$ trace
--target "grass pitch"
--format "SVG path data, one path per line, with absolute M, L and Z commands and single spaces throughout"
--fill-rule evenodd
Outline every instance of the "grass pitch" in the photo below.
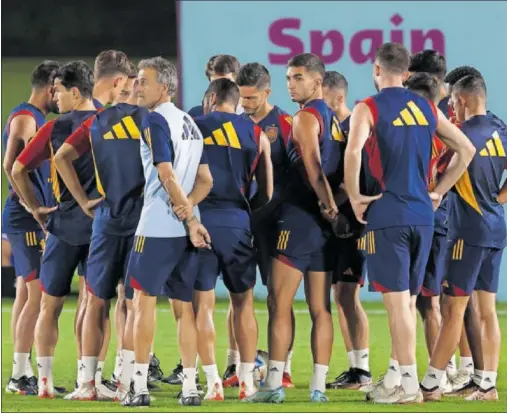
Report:
M 364 394 L 358 391 L 328 391 L 329 404 L 309 404 L 309 384 L 312 373 L 312 361 L 309 341 L 311 325 L 306 305 L 301 301 L 295 305 L 297 315 L 295 348 L 292 366 L 296 388 L 288 390 L 286 403 L 279 405 L 255 405 L 240 403 L 237 399 L 237 389 L 226 390 L 226 400 L 222 402 L 203 402 L 202 407 L 186 408 L 179 406 L 176 397 L 180 387 L 161 384 L 162 390 L 153 394 L 156 398 L 151 407 L 142 411 L 163 412 L 186 411 L 225 412 L 396 412 L 400 411 L 419 412 L 505 412 L 507 405 L 507 337 L 507 305 L 499 305 L 500 325 L 503 339 L 498 384 L 500 401 L 491 403 L 466 402 L 461 399 L 446 398 L 441 402 L 421 405 L 393 406 L 373 405 L 364 401 Z M 12 349 L 9 325 L 12 302 L 5 299 L 2 303 L 2 412 L 105 412 L 138 411 L 122 407 L 115 403 L 66 401 L 62 399 L 40 400 L 36 397 L 6 395 L 4 389 L 11 373 Z M 71 299 L 66 304 L 60 320 L 60 337 L 55 356 L 54 369 L 55 383 L 72 389 L 76 376 L 76 350 L 73 332 L 75 301 Z M 366 303 L 370 326 L 370 360 L 372 372 L 375 378 L 386 370 L 390 351 L 390 345 L 386 315 L 381 304 Z M 169 374 L 179 359 L 177 347 L 175 324 L 167 302 L 161 301 L 158 307 L 158 314 L 155 349 L 165 375 Z M 217 305 L 217 310 L 215 318 L 217 334 L 216 354 L 220 372 L 225 369 L 225 356 L 227 345 L 226 320 L 227 302 L 220 301 Z M 346 354 L 337 325 L 335 323 L 335 341 L 329 375 L 329 379 L 341 373 L 348 365 Z M 266 348 L 267 313 L 265 304 L 258 301 L 256 305 L 259 328 L 259 348 Z M 419 375 L 421 379 L 427 367 L 427 356 L 421 324 L 418 328 L 417 354 Z M 106 364 L 105 375 L 110 376 L 113 369 L 116 345 L 113 333 Z M 201 384 L 205 383 L 204 376 L 201 370 Z

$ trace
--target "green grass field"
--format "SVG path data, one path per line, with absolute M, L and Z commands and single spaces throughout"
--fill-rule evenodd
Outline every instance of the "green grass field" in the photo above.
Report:
M 297 387 L 287 391 L 288 400 L 282 405 L 254 405 L 239 403 L 237 399 L 237 390 L 226 391 L 226 402 L 205 402 L 201 408 L 185 408 L 184 411 L 242 412 L 246 411 L 311 412 L 388 412 L 397 411 L 460 412 L 464 411 L 505 412 L 507 401 L 507 337 L 507 306 L 499 305 L 500 323 L 503 333 L 502 358 L 498 383 L 500 401 L 492 403 L 467 403 L 460 399 L 448 398 L 441 402 L 407 406 L 374 406 L 364 401 L 364 395 L 358 391 L 332 391 L 328 393 L 331 402 L 326 405 L 308 403 L 312 366 L 309 342 L 311 325 L 305 303 L 298 302 L 296 306 L 297 317 L 296 338 L 293 365 L 293 378 Z M 6 395 L 2 388 L 2 412 L 107 412 L 130 411 L 112 403 L 94 402 L 86 403 L 60 400 L 40 400 L 35 397 Z M 75 380 L 76 370 L 76 354 L 72 326 L 76 302 L 69 300 L 62 314 L 60 322 L 60 340 L 56 349 L 54 372 L 55 383 L 71 389 Z M 370 326 L 371 371 L 375 377 L 381 374 L 387 366 L 390 350 L 387 320 L 381 304 L 367 303 Z M 175 325 L 168 305 L 164 302 L 159 304 L 155 348 L 156 354 L 160 359 L 165 375 L 169 374 L 178 359 Z M 5 387 L 11 369 L 12 347 L 9 329 L 11 302 L 3 300 L 2 308 L 2 387 Z M 225 369 L 225 354 L 227 346 L 226 324 L 226 302 L 218 302 L 216 316 L 217 342 L 216 350 L 219 370 Z M 175 398 L 180 388 L 162 384 L 162 391 L 154 393 L 156 400 L 147 411 L 165 412 L 182 411 Z M 329 378 L 336 376 L 347 366 L 347 358 L 337 325 Z M 267 312 L 265 304 L 257 303 L 257 317 L 260 329 L 259 348 L 265 348 L 266 340 Z M 421 378 L 427 367 L 427 356 L 421 326 L 418 328 L 418 365 Z M 114 365 L 115 340 L 112 339 L 105 372 L 108 377 L 111 373 Z M 201 371 L 201 383 L 205 379 Z

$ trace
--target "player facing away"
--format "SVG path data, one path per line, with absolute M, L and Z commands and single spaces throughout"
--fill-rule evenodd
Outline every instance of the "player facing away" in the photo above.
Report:
M 383 293 L 383 299 L 388 314 L 392 345 L 391 364 L 398 364 L 401 375 L 401 384 L 389 389 L 381 381 L 368 396 L 378 403 L 409 403 L 423 401 L 417 377 L 416 354 L 416 326 L 415 301 L 422 284 L 433 235 L 434 208 L 438 206 L 442 196 L 457 180 L 472 158 L 474 150 L 469 141 L 430 101 L 404 88 L 402 83 L 408 74 L 409 54 L 404 46 L 396 43 L 386 43 L 377 50 L 373 71 L 374 83 L 379 93 L 366 99 L 355 107 L 351 117 L 351 127 L 345 155 L 345 179 L 346 189 L 357 219 L 366 226 L 366 236 L 368 278 L 375 289 Z M 448 168 L 431 196 L 428 192 L 428 175 L 433 137 L 436 131 L 446 145 L 456 152 L 456 163 Z M 367 196 L 360 193 L 359 180 L 363 149 L 366 153 L 367 173 Z
M 271 303 L 268 333 L 269 349 L 268 373 L 263 388 L 245 401 L 282 403 L 285 399 L 285 392 L 282 386 L 283 372 L 292 337 L 291 313 L 294 297 L 304 276 L 306 294 L 313 325 L 311 338 L 314 368 L 310 389 L 310 402 L 326 402 L 325 384 L 332 347 L 333 335 L 333 324 L 330 308 L 331 273 L 335 266 L 334 237 L 330 223 L 323 218 L 321 212 L 331 221 L 336 218 L 337 209 L 327 177 L 337 172 L 338 158 L 333 152 L 336 142 L 332 135 L 332 119 L 329 107 L 322 98 L 322 82 L 325 72 L 324 64 L 315 54 L 301 54 L 288 61 L 286 78 L 289 93 L 293 101 L 303 105 L 302 109 L 295 114 L 287 146 L 290 165 L 288 180 L 287 197 L 283 202 L 277 228 L 278 238 L 268 285 L 269 294 L 274 298 Z
M 115 295 L 119 280 L 123 278 L 126 273 L 128 261 L 143 202 L 142 193 L 145 184 L 139 146 L 142 124 L 148 110 L 125 102 L 109 108 L 84 122 L 66 141 L 55 156 L 55 163 L 61 178 L 84 212 L 93 218 L 93 227 L 87 264 L 87 283 L 88 295 L 83 327 L 82 361 L 84 368 L 82 380 L 76 398 L 89 400 L 114 398 L 114 393 L 103 392 L 93 380 L 102 367 L 98 367 L 98 358 L 103 344 L 105 316 L 109 309 L 109 302 Z M 91 151 L 93 155 L 98 192 L 105 199 L 93 209 L 94 201 L 89 199 L 79 181 L 73 165 L 75 161 Z
M 233 312 L 233 327 L 241 358 L 238 373 L 240 387 L 239 398 L 243 399 L 255 393 L 254 372 L 258 335 L 254 309 L 253 287 L 256 281 L 256 262 L 250 226 L 251 211 L 270 202 L 273 190 L 273 181 L 269 142 L 267 136 L 250 120 L 236 114 L 239 97 L 239 87 L 229 79 L 219 79 L 211 82 L 203 101 L 206 115 L 194 119 L 204 138 L 204 153 L 213 178 L 213 189 L 199 205 L 202 221 L 208 230 L 213 241 L 212 249 L 200 251 L 198 277 L 195 285 L 194 304 L 197 314 L 197 327 L 199 334 L 199 354 L 207 378 L 208 390 L 205 400 L 224 400 L 223 391 L 215 360 L 213 314 L 215 303 L 215 285 L 220 272 L 230 293 Z M 251 202 L 246 198 L 255 176 L 259 187 L 255 197 Z M 199 198 L 194 190 L 189 196 L 194 205 Z
M 205 68 L 205 75 L 210 82 L 217 79 L 226 78 L 235 81 L 240 68 L 240 64 L 237 58 L 231 55 L 222 54 L 212 56 L 208 61 Z M 223 387 L 235 387 L 239 386 L 238 378 L 236 374 L 236 368 L 240 362 L 239 351 L 234 336 L 233 328 L 232 305 L 230 303 L 227 318 L 227 324 L 229 343 L 229 347 L 227 350 L 227 367 L 223 377 Z M 173 371 L 163 382 L 173 385 L 177 385 L 181 384 L 182 365 L 181 360 Z M 202 104 L 189 109 L 188 113 L 193 119 L 204 114 Z M 237 114 L 241 114 L 243 111 L 241 106 L 237 106 Z
M 240 68 L 236 81 L 240 91 L 241 102 L 244 112 L 243 116 L 257 124 L 264 132 L 269 140 L 271 149 L 271 159 L 273 167 L 274 185 L 273 196 L 270 202 L 264 207 L 252 213 L 252 230 L 254 237 L 254 245 L 256 249 L 257 261 L 263 284 L 267 286 L 271 264 L 271 255 L 276 246 L 276 235 L 272 230 L 277 225 L 284 189 L 288 167 L 288 159 L 286 146 L 293 118 L 285 111 L 269 102 L 271 90 L 270 84 L 271 80 L 269 72 L 266 67 L 259 63 L 247 63 Z M 294 387 L 291 376 L 291 366 L 295 333 L 295 314 L 291 314 L 293 335 L 289 352 L 284 369 L 283 380 L 284 387 L 290 388 Z M 273 298 L 268 295 L 268 303 Z
M 54 155 L 65 140 L 82 122 L 97 112 L 92 101 L 93 73 L 83 61 L 74 61 L 62 66 L 56 74 L 54 84 L 56 101 L 62 116 L 45 124 L 37 133 L 17 159 L 14 169 L 14 178 L 28 207 L 32 210 L 35 218 L 48 232 L 42 257 L 39 288 L 42 292 L 41 309 L 35 328 L 35 340 L 39 373 L 39 396 L 43 398 L 54 398 L 52 371 L 53 354 L 58 337 L 58 319 L 64 303 L 65 297 L 69 292 L 73 275 L 79 263 L 85 264 L 88 253 L 88 245 L 91 232 L 91 219 L 84 215 L 68 190 L 61 182 L 54 166 Z M 28 173 L 49 159 L 51 163 L 51 176 L 53 195 L 56 205 L 49 210 L 42 211 L 28 177 Z M 95 180 L 93 174 L 93 162 L 91 158 L 82 161 L 76 168 L 81 181 L 90 195 L 95 194 Z
M 344 214 L 354 230 L 353 235 L 343 239 L 339 239 L 337 248 L 338 260 L 337 266 L 333 275 L 333 285 L 335 302 L 337 307 L 339 324 L 349 361 L 349 369 L 340 374 L 335 380 L 325 386 L 331 389 L 356 389 L 371 383 L 371 375 L 369 365 L 369 328 L 367 316 L 362 306 L 359 296 L 360 289 L 364 282 L 363 274 L 364 262 L 364 256 L 358 247 L 358 241 L 361 234 L 361 225 L 357 222 L 349 202 L 341 189 L 344 185 L 340 182 L 340 187 L 335 189 L 335 197 L 340 213 Z M 326 71 L 323 82 L 323 97 L 340 123 L 340 127 L 344 140 L 341 153 L 342 157 L 348 136 L 351 111 L 347 106 L 348 83 L 344 75 L 334 71 Z
M 111 104 L 123 89 L 123 85 L 129 69 L 129 60 L 125 53 L 115 50 L 106 50 L 99 53 L 95 59 L 93 69 L 94 75 L 93 102 L 97 110 L 103 109 L 104 105 Z M 77 270 L 79 278 L 79 292 L 77 304 L 77 309 L 74 324 L 74 330 L 77 344 L 78 362 L 78 378 L 83 372 L 82 365 L 80 361 L 81 357 L 82 341 L 82 325 L 85 313 L 87 298 L 86 284 L 84 278 L 84 271 L 83 266 L 79 265 Z M 111 326 L 108 312 L 107 311 L 104 332 L 104 339 L 99 361 L 99 367 L 103 367 L 109 343 L 111 332 Z M 112 387 L 111 383 L 97 376 L 96 381 L 97 387 L 107 393 L 106 387 Z
M 141 156 L 145 175 L 144 202 L 128 266 L 126 285 L 134 289 L 134 341 L 135 363 L 132 389 L 122 401 L 123 406 L 146 406 L 151 403 L 147 383 L 150 350 L 154 333 L 154 314 L 157 296 L 164 290 L 172 300 L 172 306 L 178 326 L 178 338 L 184 377 L 182 395 L 179 402 L 183 405 L 200 405 L 201 401 L 197 393 L 195 378 L 196 374 L 197 339 L 196 325 L 192 305 L 192 296 L 197 270 L 197 248 L 209 246 L 210 240 L 207 231 L 199 222 L 199 210 L 191 207 L 187 195 L 192 191 L 198 175 L 208 175 L 206 182 L 212 182 L 207 165 L 201 165 L 203 143 L 202 136 L 189 115 L 175 107 L 171 102 L 177 87 L 177 75 L 175 66 L 160 56 L 139 62 L 138 87 L 138 104 L 148 109 L 151 113 L 144 119 L 141 140 Z M 172 206 L 188 207 L 190 212 L 183 222 L 178 219 Z M 203 196 L 212 188 L 209 184 Z
M 57 114 L 58 110 L 54 102 L 53 78 L 60 65 L 54 61 L 44 61 L 35 68 L 31 75 L 31 94 L 29 99 L 13 108 L 7 120 L 2 139 L 4 154 L 3 168 L 8 178 L 9 193 L 2 212 L 2 233 L 5 233 L 13 252 L 16 256 L 15 270 L 16 278 L 16 298 L 13 305 L 11 327 L 14 349 L 13 369 L 6 388 L 6 392 L 30 395 L 36 394 L 37 381 L 34 376 L 30 360 L 30 353 L 34 342 L 33 333 L 40 306 L 40 289 L 35 285 L 31 287 L 30 282 L 38 278 L 44 238 L 44 234 L 40 225 L 21 203 L 20 194 L 12 178 L 12 170 L 16 159 L 29 141 L 44 124 L 46 115 L 52 112 Z M 28 175 L 39 203 L 44 208 L 49 204 L 49 165 L 47 161 Z
M 468 136 L 477 151 L 471 163 L 449 194 L 449 225 L 446 255 L 446 275 L 444 285 L 443 307 L 449 308 L 443 314 L 442 325 L 428 370 L 421 384 L 426 400 L 439 400 L 441 393 L 436 385 L 444 373 L 446 362 L 457 346 L 463 324 L 463 319 L 468 300 L 474 289 L 483 328 L 481 335 L 484 363 L 481 382 L 474 393 L 465 398 L 469 401 L 487 401 L 498 400 L 496 384 L 501 337 L 495 303 L 498 286 L 502 253 L 507 241 L 506 226 L 503 206 L 507 189 L 507 184 L 501 185 L 506 167 L 507 129 L 503 122 L 487 113 L 486 109 L 487 93 L 484 79 L 479 76 L 468 76 L 458 81 L 452 88 L 452 101 L 461 130 Z

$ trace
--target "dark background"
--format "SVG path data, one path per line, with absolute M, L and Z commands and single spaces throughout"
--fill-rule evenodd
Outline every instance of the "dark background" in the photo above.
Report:
M 123 50 L 128 56 L 154 56 L 177 57 L 176 0 L 121 0 L 67 0 L 7 0 L 2 3 L 2 57 L 96 56 L 101 50 L 108 49 Z

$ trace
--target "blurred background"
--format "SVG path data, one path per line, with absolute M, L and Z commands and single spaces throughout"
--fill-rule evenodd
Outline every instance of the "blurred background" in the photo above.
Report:
M 180 69 L 180 86 L 178 104 L 186 110 L 200 103 L 208 82 L 204 74 L 204 68 L 209 56 L 225 53 L 237 56 L 240 62 L 259 61 L 267 66 L 272 76 L 272 102 L 293 114 L 296 110 L 286 91 L 284 75 L 287 60 L 298 53 L 312 52 L 321 56 L 329 70 L 337 70 L 346 76 L 350 85 L 348 102 L 351 107 L 357 101 L 375 92 L 371 78 L 371 64 L 377 46 L 387 41 L 403 42 L 412 53 L 432 47 L 446 56 L 449 70 L 460 65 L 476 66 L 486 79 L 489 97 L 489 109 L 505 120 L 507 116 L 505 70 L 507 63 L 505 44 L 507 37 L 507 3 L 491 1 L 469 2 L 442 1 L 438 2 L 416 1 L 407 2 L 315 1 L 196 1 L 152 0 L 146 3 L 130 0 L 87 0 L 86 4 L 59 0 L 25 0 L 22 4 L 14 1 L 4 2 L 2 12 L 2 130 L 11 108 L 28 98 L 30 89 L 29 78 L 32 70 L 42 59 L 51 58 L 63 61 L 79 58 L 92 64 L 95 56 L 103 49 L 120 49 L 136 61 L 144 57 L 161 55 L 177 63 Z M 503 259 L 499 299 L 507 302 L 507 258 Z M 361 293 L 366 300 L 379 300 L 380 296 L 370 293 L 364 288 Z M 7 183 L 2 170 L 2 207 L 6 196 Z M 257 296 L 265 297 L 265 288 L 259 283 L 256 289 Z M 216 293 L 224 296 L 226 292 L 220 283 Z M 297 296 L 303 298 L 301 289 Z

